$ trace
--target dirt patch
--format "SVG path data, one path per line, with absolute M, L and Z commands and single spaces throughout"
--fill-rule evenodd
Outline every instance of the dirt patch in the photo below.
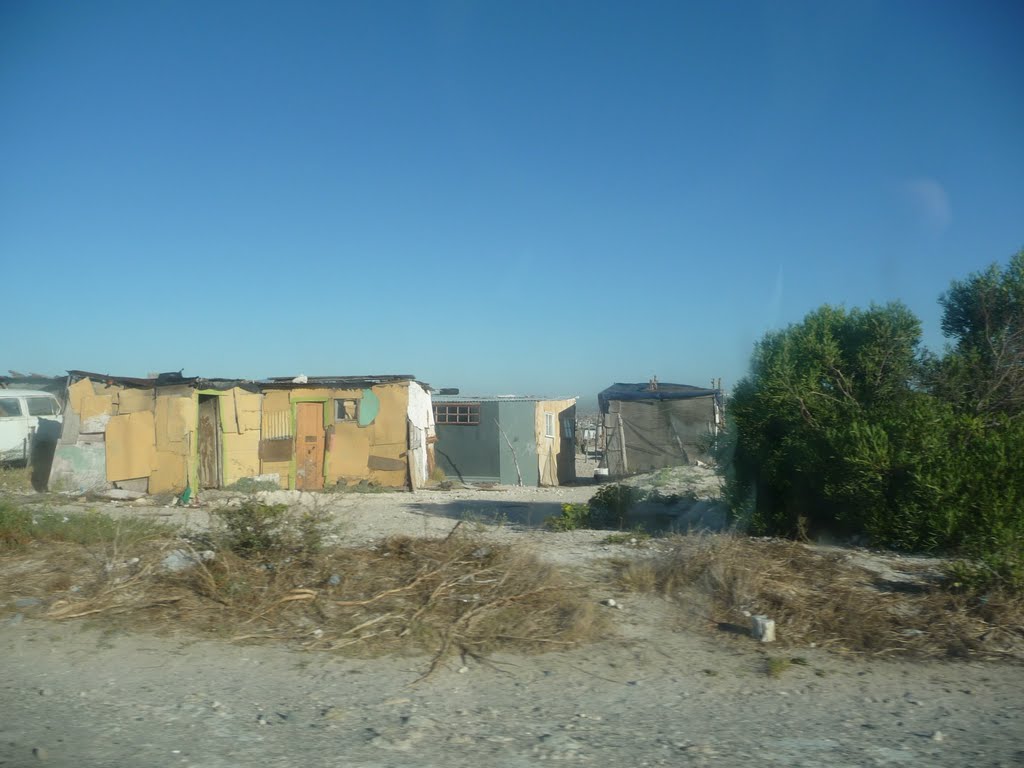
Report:
M 1024 665 L 856 657 L 790 644 L 785 622 L 779 619 L 779 643 L 765 645 L 717 626 L 723 616 L 691 609 L 657 591 L 639 593 L 615 585 L 611 561 L 648 560 L 662 543 L 651 541 L 608 543 L 608 531 L 547 532 L 538 526 L 513 522 L 501 510 L 537 511 L 585 501 L 598 486 L 573 488 L 336 495 L 328 502 L 312 496 L 306 503 L 324 505 L 338 526 L 336 545 L 369 551 L 363 557 L 404 563 L 376 581 L 346 584 L 339 564 L 273 587 L 277 600 L 299 589 L 316 590 L 316 598 L 280 602 L 269 616 L 248 623 L 253 609 L 213 603 L 209 610 L 231 616 L 231 632 L 205 636 L 189 630 L 178 602 L 144 608 L 145 628 L 107 612 L 70 621 L 36 619 L 54 608 L 56 596 L 85 608 L 83 591 L 130 582 L 134 569 L 171 554 L 163 550 L 140 554 L 66 549 L 49 571 L 39 570 L 28 552 L 0 559 L 5 615 L 0 622 L 0 651 L 6 661 L 0 696 L 7 706 L 0 727 L 0 765 L 41 764 L 79 768 L 135 764 L 227 768 L 240 765 L 291 766 L 425 766 L 524 768 L 546 761 L 643 767 L 691 765 L 1012 766 L 1022 759 Z M 591 609 L 606 622 L 596 641 L 535 654 L 495 652 L 446 656 L 428 679 L 417 682 L 432 663 L 428 644 L 380 657 L 314 651 L 327 633 L 313 607 L 325 600 L 366 600 L 409 583 L 443 556 L 419 539 L 443 540 L 457 523 L 486 547 L 508 547 L 510 557 L 533 553 L 525 569 L 554 565 L 567 585 L 587 584 Z M 72 502 L 64 511 L 91 508 L 121 517 L 182 521 L 193 531 L 209 530 L 208 508 L 186 510 L 144 504 Z M 885 594 L 877 579 L 893 583 L 935 563 L 886 556 L 888 572 L 872 567 L 872 552 L 836 549 L 835 554 L 854 552 L 866 587 Z M 247 633 L 273 631 L 279 625 L 286 642 L 223 642 Z M 79 556 L 97 578 L 96 585 L 74 580 Z M 412 538 L 390 555 L 381 540 L 397 536 Z M 36 497 L 38 508 L 58 509 L 52 498 Z M 271 586 L 273 575 L 263 572 L 254 585 Z M 475 570 L 482 559 L 467 552 Z

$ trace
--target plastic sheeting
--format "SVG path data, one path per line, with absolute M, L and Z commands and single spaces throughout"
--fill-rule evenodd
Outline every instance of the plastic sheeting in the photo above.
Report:
M 704 456 L 708 439 L 717 433 L 720 391 L 679 385 L 660 385 L 653 392 L 644 385 L 616 385 L 600 394 L 606 440 L 606 460 L 610 476 L 622 476 L 693 463 Z M 635 389 L 618 390 L 609 396 L 612 390 L 630 387 Z

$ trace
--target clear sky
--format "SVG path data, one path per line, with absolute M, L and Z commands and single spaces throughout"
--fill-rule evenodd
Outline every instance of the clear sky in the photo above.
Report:
M 588 1 L 372 2 L 60 2 L 3 0 L 0 4 L 0 269 L 6 331 L 0 340 L 0 368 L 59 374 L 70 367 L 129 375 L 184 368 L 186 375 L 235 377 L 399 373 L 471 392 L 591 396 L 614 381 L 660 380 L 703 385 L 720 376 L 728 389 L 745 372 L 754 340 L 825 302 L 856 307 L 900 298 L 923 319 L 928 345 L 942 346 L 937 298 L 953 279 L 1010 257 L 1024 242 L 1024 3 L 921 1 L 614 2 Z

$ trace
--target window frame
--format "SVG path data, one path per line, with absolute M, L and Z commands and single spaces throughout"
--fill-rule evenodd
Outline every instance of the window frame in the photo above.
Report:
M 40 396 L 31 396 L 25 398 L 25 406 L 29 417 L 46 417 L 59 415 L 60 411 L 59 404 L 55 398 Z M 32 405 L 33 401 L 41 401 L 46 403 L 50 406 L 51 410 L 45 413 L 37 413 L 33 412 Z
M 358 422 L 359 416 L 360 398 L 333 398 L 334 404 L 334 423 L 354 423 Z M 339 416 L 339 410 L 346 402 L 352 405 L 351 416 L 347 415 Z
M 550 412 L 544 412 L 544 422 L 545 437 L 550 438 L 556 438 L 555 414 Z
M 0 411 L 0 419 L 25 418 L 24 413 L 20 397 L 0 397 L 0 400 L 8 401 L 12 401 L 16 404 L 18 413 L 13 415 L 9 415 Z
M 437 402 L 433 403 L 435 425 L 470 426 L 479 426 L 481 414 L 481 403 L 464 401 L 462 402 Z

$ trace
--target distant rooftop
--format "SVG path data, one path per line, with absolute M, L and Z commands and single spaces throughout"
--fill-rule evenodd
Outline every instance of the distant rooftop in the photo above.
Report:
M 579 399 L 575 396 L 548 396 L 526 395 L 448 395 L 434 394 L 431 399 L 435 402 L 515 402 L 519 401 L 530 402 L 572 400 Z
M 607 412 L 609 401 L 674 400 L 716 396 L 721 397 L 721 390 L 693 386 L 689 385 L 657 382 L 656 380 L 650 382 L 636 383 L 616 383 L 597 394 L 601 412 Z
M 275 377 L 257 380 L 237 378 L 203 377 L 184 377 L 180 371 L 163 373 L 145 378 L 130 377 L 71 369 L 68 374 L 74 379 L 88 378 L 94 381 L 113 383 L 123 386 L 139 388 L 148 388 L 178 384 L 202 388 L 208 387 L 220 389 L 238 385 L 251 389 L 278 389 L 319 388 L 347 389 L 368 388 L 379 384 L 409 381 L 415 381 L 415 376 L 407 374 L 340 376 L 306 376 L 302 375 Z

